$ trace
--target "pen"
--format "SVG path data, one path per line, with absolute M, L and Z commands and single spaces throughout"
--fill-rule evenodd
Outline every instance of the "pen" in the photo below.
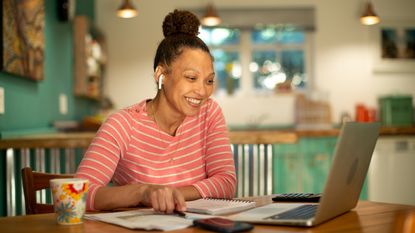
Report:
M 183 211 L 179 211 L 175 209 L 173 212 L 175 214 L 182 217 L 186 217 L 186 215 Z

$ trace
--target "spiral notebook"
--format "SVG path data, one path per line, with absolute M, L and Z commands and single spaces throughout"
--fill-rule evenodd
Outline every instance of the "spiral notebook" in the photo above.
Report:
M 196 213 L 214 215 L 224 215 L 242 211 L 256 207 L 255 206 L 255 202 L 241 200 L 229 199 L 201 198 L 203 199 L 199 199 L 192 201 L 186 201 L 187 208 L 187 212 L 191 212 Z

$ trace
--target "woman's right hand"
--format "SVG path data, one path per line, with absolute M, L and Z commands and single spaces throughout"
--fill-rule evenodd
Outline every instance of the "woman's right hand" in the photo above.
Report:
M 185 199 L 183 195 L 177 188 L 167 186 L 159 185 L 155 185 L 145 184 L 140 187 L 143 189 L 142 194 L 141 204 L 151 207 L 156 211 L 168 213 L 173 213 L 174 210 L 182 211 L 186 211 Z

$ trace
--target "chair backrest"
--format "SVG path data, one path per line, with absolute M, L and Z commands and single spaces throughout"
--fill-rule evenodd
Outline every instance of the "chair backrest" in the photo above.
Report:
M 50 188 L 49 180 L 56 178 L 71 178 L 75 175 L 71 174 L 52 174 L 48 173 L 34 172 L 30 167 L 26 167 L 22 169 L 22 177 L 23 187 L 25 202 L 25 206 L 26 214 L 54 213 L 53 204 L 47 204 L 37 203 L 36 198 L 36 191 Z

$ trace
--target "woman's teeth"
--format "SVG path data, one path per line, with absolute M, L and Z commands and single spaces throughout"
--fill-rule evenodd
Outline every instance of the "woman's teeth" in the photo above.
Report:
M 201 103 L 201 100 L 196 99 L 192 98 L 186 98 L 186 100 L 193 104 L 196 104 L 197 105 Z

